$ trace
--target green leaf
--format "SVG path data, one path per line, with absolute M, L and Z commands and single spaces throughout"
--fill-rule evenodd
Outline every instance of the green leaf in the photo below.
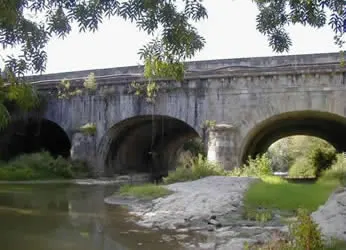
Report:
M 10 115 L 6 107 L 3 103 L 0 102 L 0 129 L 1 129 L 5 128 L 8 124 L 10 120 Z

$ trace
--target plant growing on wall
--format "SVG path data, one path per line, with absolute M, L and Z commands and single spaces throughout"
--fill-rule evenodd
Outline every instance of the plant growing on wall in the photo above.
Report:
M 202 125 L 202 129 L 214 128 L 216 125 L 216 121 L 214 120 L 205 120 Z
M 167 79 L 171 80 L 182 81 L 184 77 L 184 64 L 177 61 L 175 62 L 171 61 L 167 63 L 167 58 L 164 59 L 158 55 L 145 57 L 147 52 L 143 49 L 143 58 L 145 58 L 144 71 L 144 77 L 146 80 L 146 82 L 141 84 L 142 83 L 132 82 L 131 86 L 135 91 L 135 95 L 145 97 L 149 103 L 154 103 L 156 98 L 158 95 L 160 88 L 159 82 Z
M 85 80 L 83 84 L 84 88 L 90 91 L 95 91 L 97 88 L 97 83 L 95 78 L 95 74 L 93 72 L 88 75 L 88 76 Z
M 58 98 L 61 99 L 67 99 L 73 96 L 75 96 L 80 94 L 83 92 L 79 89 L 71 89 L 71 84 L 69 80 L 65 79 L 63 79 L 57 87 L 58 91 Z
M 90 73 L 83 83 L 83 88 L 79 88 L 73 87 L 71 86 L 71 82 L 67 79 L 63 79 L 57 87 L 58 91 L 58 95 L 57 93 L 59 99 L 68 99 L 74 96 L 76 96 L 84 94 L 90 92 L 95 92 L 97 88 L 97 84 L 94 73 Z
M 96 133 L 96 125 L 93 123 L 86 123 L 85 125 L 81 126 L 79 130 L 80 130 L 80 132 L 86 135 L 95 135 Z

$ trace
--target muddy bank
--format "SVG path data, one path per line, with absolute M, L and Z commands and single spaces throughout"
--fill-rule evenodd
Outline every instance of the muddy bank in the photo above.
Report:
M 252 182 L 259 180 L 257 178 L 241 177 L 232 177 L 214 176 L 190 182 L 177 183 L 165 186 L 174 193 L 166 197 L 156 199 L 152 201 L 141 200 L 132 198 L 126 198 L 114 195 L 105 199 L 106 204 L 124 205 L 128 205 L 131 214 L 136 215 L 137 220 L 136 223 L 142 226 L 157 229 L 174 229 L 180 232 L 196 231 L 206 236 L 207 238 L 206 242 L 194 243 L 185 246 L 186 249 L 243 249 L 244 242 L 250 242 L 267 241 L 276 232 L 284 232 L 288 229 L 281 223 L 280 218 L 274 219 L 264 225 L 258 222 L 245 220 L 242 217 L 242 201 L 244 193 Z

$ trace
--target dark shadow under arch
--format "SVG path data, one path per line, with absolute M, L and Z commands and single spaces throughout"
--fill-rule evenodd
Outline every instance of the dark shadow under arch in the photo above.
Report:
M 325 140 L 335 147 L 336 151 L 346 151 L 346 118 L 332 113 L 307 110 L 309 111 L 299 111 L 283 113 L 267 119 L 260 123 L 253 129 L 250 132 L 245 139 L 241 151 L 240 157 L 241 164 L 245 163 L 249 156 L 253 157 L 266 151 L 271 144 L 282 138 L 295 135 L 304 135 L 317 137 Z
M 9 124 L 9 126 L 1 132 L 0 139 L 0 156 L 1 160 L 9 160 L 21 154 L 38 152 L 43 150 L 51 153 L 53 157 L 62 156 L 66 158 L 70 156 L 71 143 L 69 137 L 61 127 L 52 121 L 44 119 L 30 119 L 26 120 L 15 121 Z
M 151 173 L 163 176 L 167 174 L 169 169 L 174 165 L 173 161 L 176 159 L 172 156 L 179 147 L 187 140 L 199 136 L 195 129 L 185 122 L 172 117 L 155 115 L 148 115 L 144 116 L 139 116 L 127 119 L 122 121 L 110 128 L 102 140 L 98 149 L 98 155 L 100 158 L 100 163 L 104 168 L 104 176 L 111 176 L 117 174 L 144 173 Z

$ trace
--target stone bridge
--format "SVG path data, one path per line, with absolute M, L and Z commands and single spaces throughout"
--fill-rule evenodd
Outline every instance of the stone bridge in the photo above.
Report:
M 42 75 L 27 77 L 40 91 L 48 93 L 56 91 L 56 87 L 62 79 L 69 79 L 72 86 L 81 86 L 86 78 L 92 71 L 96 75 L 97 91 L 65 99 L 59 99 L 52 95 L 41 119 L 25 123 L 25 128 L 39 126 L 39 132 L 33 135 L 39 142 L 40 146 L 58 154 L 70 155 L 74 158 L 87 160 L 94 167 L 95 173 L 100 176 L 111 176 L 118 173 L 125 173 L 133 171 L 146 172 L 152 164 L 148 152 L 158 152 L 160 165 L 165 172 L 175 164 L 177 150 L 188 139 L 200 136 L 207 140 L 208 158 L 222 163 L 227 170 L 243 163 L 248 157 L 263 152 L 275 141 L 283 137 L 300 134 L 320 137 L 334 145 L 337 150 L 346 151 L 346 85 L 345 70 L 339 53 L 217 60 L 192 62 L 187 63 L 186 76 L 184 82 L 179 82 L 163 80 L 159 82 L 160 89 L 153 105 L 140 96 L 136 96 L 130 86 L 133 81 L 144 82 L 141 66 L 126 67 Z M 32 141 L 34 137 L 18 136 L 19 132 L 13 129 L 7 135 L 12 143 L 6 145 L 9 153 L 20 150 L 19 142 L 27 147 Z M 89 135 L 79 132 L 80 127 L 88 123 L 96 124 L 96 133 Z M 218 124 L 206 130 L 204 124 L 209 122 Z

